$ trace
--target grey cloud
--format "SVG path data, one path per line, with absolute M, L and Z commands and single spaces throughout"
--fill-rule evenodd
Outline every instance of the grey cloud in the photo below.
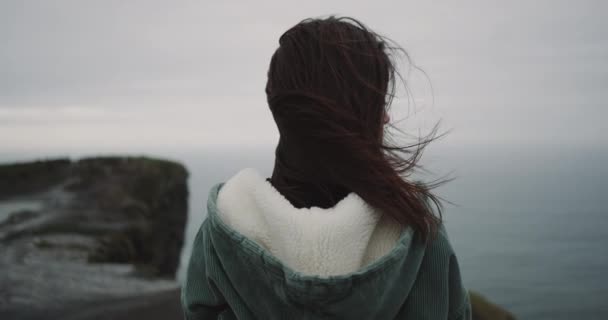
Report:
M 88 107 L 124 110 L 137 106 L 167 107 L 200 105 L 200 115 L 238 121 L 261 122 L 264 140 L 274 134 L 264 103 L 263 88 L 269 59 L 282 32 L 303 18 L 333 13 L 353 16 L 401 44 L 430 76 L 437 99 L 436 107 L 444 118 L 471 135 L 489 128 L 498 128 L 496 134 L 522 139 L 544 128 L 552 134 L 562 127 L 585 128 L 577 131 L 580 139 L 590 136 L 608 114 L 604 106 L 608 96 L 608 41 L 604 35 L 608 25 L 604 17 L 608 4 L 603 1 L 461 1 L 449 4 L 426 1 L 407 2 L 395 1 L 353 2 L 306 1 L 295 4 L 278 1 L 253 2 L 173 1 L 31 1 L 7 0 L 0 3 L 0 108 L 23 107 L 45 108 Z M 429 100 L 427 89 L 423 85 L 412 83 L 413 87 L 423 88 L 413 93 L 419 98 Z M 5 117 L 2 124 L 28 122 L 28 117 Z M 216 102 L 231 96 L 239 105 L 223 106 Z M 522 122 L 519 118 L 526 109 L 534 117 Z M 248 113 L 250 117 L 240 121 L 239 113 Z M 226 140 L 240 138 L 238 131 Z M 160 118 L 158 111 L 150 111 L 153 117 Z M 522 126 L 516 129 L 508 123 L 518 123 Z M 259 107 L 258 115 L 250 110 Z M 481 114 L 483 121 L 475 121 Z

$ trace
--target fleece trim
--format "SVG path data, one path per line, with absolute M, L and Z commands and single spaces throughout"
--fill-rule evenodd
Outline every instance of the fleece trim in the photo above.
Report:
M 223 222 L 236 231 L 260 245 L 288 267 L 304 275 L 327 276 L 343 275 L 360 270 L 390 252 L 396 244 L 404 230 L 401 226 L 371 207 L 355 193 L 350 193 L 333 207 L 327 209 L 318 207 L 304 208 L 296 208 L 253 168 L 247 168 L 240 171 L 226 182 L 220 190 L 217 197 L 218 216 Z

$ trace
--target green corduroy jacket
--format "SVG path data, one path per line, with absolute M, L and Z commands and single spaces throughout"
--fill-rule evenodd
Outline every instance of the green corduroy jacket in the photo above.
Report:
M 457 259 L 443 227 L 435 238 L 426 245 L 411 240 L 412 233 L 404 232 L 394 248 L 385 256 L 356 272 L 338 276 L 320 277 L 300 274 L 289 268 L 257 243 L 239 233 L 221 220 L 217 211 L 216 200 L 223 183 L 218 183 L 211 189 L 207 203 L 208 215 L 200 227 L 196 236 L 181 295 L 185 319 L 392 319 L 457 320 L 471 319 L 471 308 L 468 295 L 462 283 Z

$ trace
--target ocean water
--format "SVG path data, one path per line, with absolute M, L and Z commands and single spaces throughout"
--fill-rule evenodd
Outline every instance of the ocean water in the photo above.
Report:
M 547 145 L 471 145 L 462 147 L 430 145 L 421 162 L 435 174 L 420 176 L 429 180 L 450 173 L 456 179 L 437 189 L 436 194 L 456 204 L 445 204 L 444 217 L 448 232 L 457 254 L 465 285 L 510 310 L 520 319 L 604 319 L 608 311 L 608 277 L 604 274 L 608 267 L 608 210 L 604 202 L 608 193 L 608 152 L 605 148 L 576 146 L 555 148 Z M 189 218 L 181 267 L 177 275 L 178 280 L 183 280 L 184 265 L 190 255 L 192 239 L 206 215 L 206 202 L 209 189 L 216 183 L 225 181 L 243 167 L 253 167 L 268 175 L 271 171 L 273 158 L 272 148 L 240 150 L 212 150 L 157 152 L 148 155 L 170 158 L 186 164 L 190 173 L 189 183 L 190 187 Z M 35 158 L 36 154 L 22 155 L 4 156 L 0 161 Z
M 13 200 L 9 201 L 4 201 L 0 203 L 0 222 L 6 219 L 13 213 L 18 211 L 29 210 L 35 211 L 40 210 L 42 206 L 41 202 L 37 201 L 25 200 Z

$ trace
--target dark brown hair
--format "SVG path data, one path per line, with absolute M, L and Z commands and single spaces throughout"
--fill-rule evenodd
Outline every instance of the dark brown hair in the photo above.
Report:
M 275 168 L 271 181 L 287 199 L 298 206 L 330 206 L 350 192 L 354 192 L 369 204 L 403 225 L 413 228 L 421 240 L 426 240 L 435 233 L 441 221 L 442 203 L 429 191 L 448 180 L 441 180 L 428 184 L 407 179 L 415 169 L 422 167 L 417 164 L 425 146 L 436 138 L 437 124 L 428 136 L 411 145 L 399 147 L 389 133 L 388 127 L 403 132 L 391 124 L 385 127 L 383 121 L 395 94 L 396 74 L 403 80 L 396 68 L 395 52 L 407 53 L 392 41 L 375 33 L 354 18 L 330 16 L 326 18 L 305 19 L 285 32 L 279 39 L 279 47 L 271 58 L 266 88 L 267 100 L 280 134 L 280 139 L 276 149 Z M 304 200 L 313 190 L 324 196 L 312 203 Z M 435 215 L 432 204 L 438 209 Z

